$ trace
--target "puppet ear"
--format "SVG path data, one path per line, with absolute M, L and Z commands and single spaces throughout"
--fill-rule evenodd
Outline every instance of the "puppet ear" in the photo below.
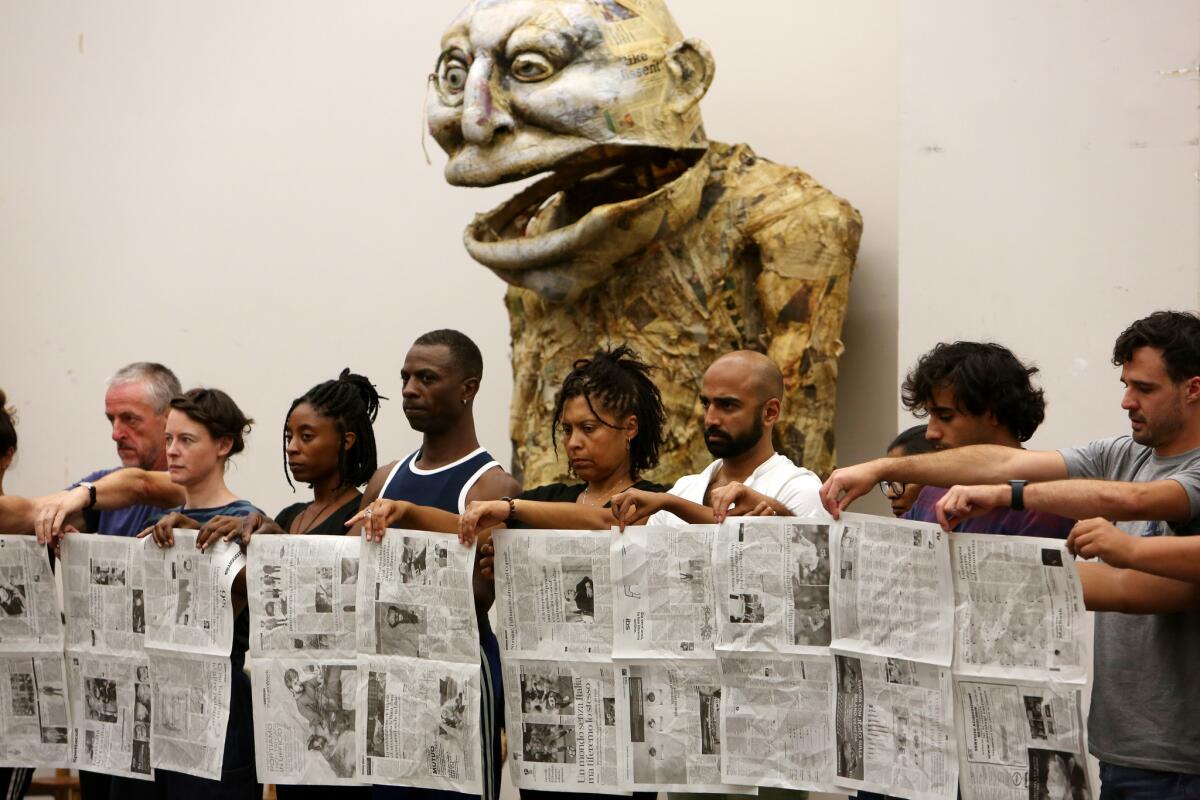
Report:
M 711 52 L 705 43 L 696 39 L 687 39 L 672 46 L 666 54 L 665 63 L 672 78 L 673 92 L 667 103 L 668 109 L 675 114 L 683 114 L 693 107 L 704 97 L 714 77 L 715 67 Z

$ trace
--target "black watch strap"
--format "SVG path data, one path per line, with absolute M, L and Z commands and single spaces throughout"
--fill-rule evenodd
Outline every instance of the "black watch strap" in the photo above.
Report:
M 94 483 L 86 481 L 81 481 L 78 485 L 87 489 L 89 494 L 87 503 L 84 508 L 84 510 L 89 510 L 93 508 L 97 501 L 97 491 Z
M 1011 493 L 1010 508 L 1014 510 L 1025 510 L 1025 507 L 1023 494 L 1027 481 L 1023 480 L 1010 480 L 1008 482 L 1011 488 Z

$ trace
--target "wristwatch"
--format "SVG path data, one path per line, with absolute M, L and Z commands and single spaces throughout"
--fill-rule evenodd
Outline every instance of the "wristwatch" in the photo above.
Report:
M 84 510 L 90 509 L 97 503 L 97 491 L 94 483 L 86 481 L 81 481 L 77 486 L 86 488 L 89 494 L 87 504 L 84 506 Z
M 1023 492 L 1027 482 L 1026 480 L 1009 480 L 1008 482 L 1011 488 L 1011 493 L 1010 508 L 1014 510 L 1025 510 L 1025 506 L 1023 496 Z

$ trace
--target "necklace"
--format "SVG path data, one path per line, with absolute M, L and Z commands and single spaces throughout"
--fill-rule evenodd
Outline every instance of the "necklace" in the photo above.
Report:
M 591 492 L 591 485 L 589 484 L 579 496 L 584 499 L 584 504 L 592 507 L 601 508 L 605 504 L 600 502 L 595 502 L 589 499 Z M 609 493 L 605 502 L 610 502 L 612 497 L 619 493 L 627 490 L 635 485 L 635 482 L 631 482 L 625 486 Z
M 295 525 L 298 530 L 294 533 L 299 534 L 305 534 L 311 531 L 315 527 L 322 513 L 328 508 L 345 495 L 345 488 L 319 506 L 313 503 L 300 515 Z M 306 516 L 315 506 L 316 512 L 310 520 L 307 527 L 304 522 Z

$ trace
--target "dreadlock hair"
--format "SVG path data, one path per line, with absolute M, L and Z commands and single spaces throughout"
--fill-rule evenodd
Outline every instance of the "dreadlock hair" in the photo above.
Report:
M 16 451 L 18 439 L 14 424 L 15 416 L 15 409 L 6 406 L 7 399 L 4 391 L 0 389 L 0 459 L 10 449 Z
M 661 447 L 664 441 L 665 414 L 659 390 L 649 376 L 651 367 L 638 359 L 636 353 L 625 344 L 611 350 L 599 349 L 592 357 L 575 361 L 571 372 L 566 376 L 556 400 L 552 425 L 552 442 L 557 453 L 557 434 L 566 402 L 574 397 L 583 397 L 591 410 L 607 427 L 616 427 L 607 422 L 597 410 L 594 402 L 610 413 L 622 416 L 634 414 L 638 421 L 638 431 L 630 443 L 630 478 L 634 479 L 642 472 L 657 466 Z
M 339 438 L 350 432 L 355 433 L 355 442 L 349 449 L 338 447 L 338 472 L 343 487 L 359 486 L 368 481 L 377 468 L 377 451 L 373 428 L 382 398 L 367 377 L 353 373 L 345 367 L 336 380 L 329 380 L 318 384 L 293 401 L 285 418 L 283 446 L 285 476 L 290 486 L 295 489 L 287 466 L 286 443 L 286 421 L 299 404 L 308 403 L 316 413 L 335 421 Z

